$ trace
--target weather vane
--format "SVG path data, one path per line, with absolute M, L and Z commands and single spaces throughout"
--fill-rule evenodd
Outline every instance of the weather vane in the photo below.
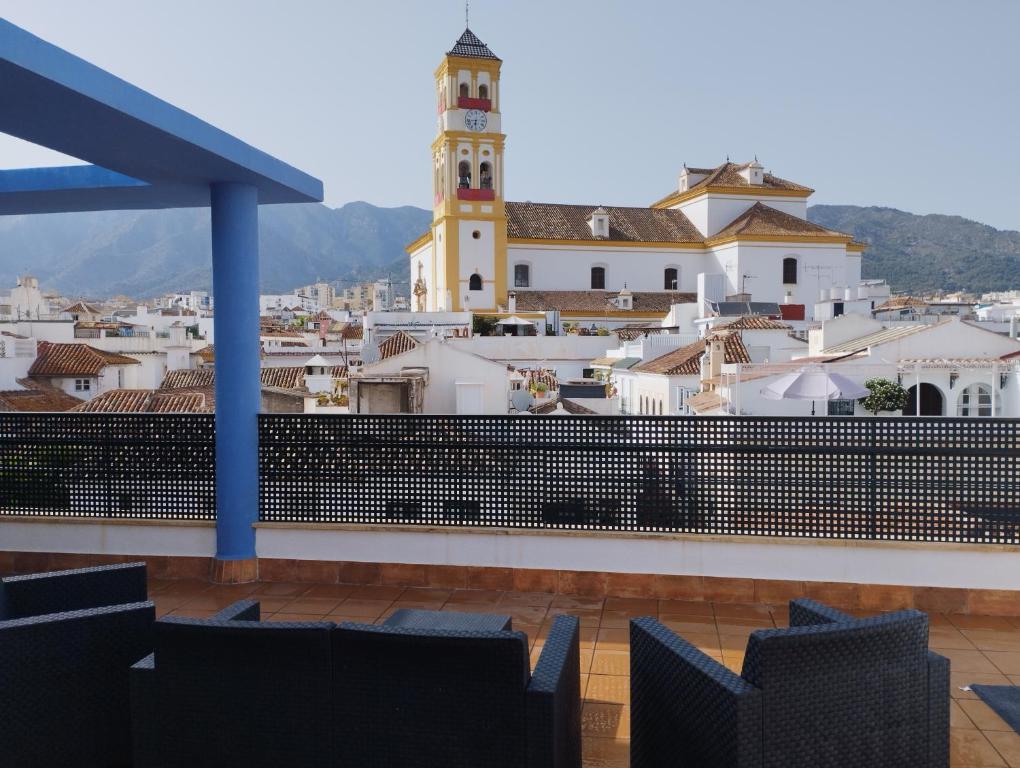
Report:
M 466 28 L 469 28 L 469 0 L 465 0 L 465 24 Z

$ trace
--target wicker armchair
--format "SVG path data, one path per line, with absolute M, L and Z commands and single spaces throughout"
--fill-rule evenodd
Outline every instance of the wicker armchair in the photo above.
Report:
M 131 764 L 128 676 L 132 661 L 151 651 L 155 607 L 146 600 L 145 563 L 9 577 L 0 580 L 0 724 L 0 761 L 6 766 L 116 766 Z
M 528 639 L 521 632 L 415 628 L 344 623 L 335 630 L 333 638 L 338 765 L 364 768 L 414 765 L 423 768 L 524 768 L 577 768 L 581 765 L 580 722 L 579 627 L 576 617 L 556 617 L 533 674 L 529 673 Z
M 135 767 L 188 768 L 206 765 L 237 765 L 249 768 L 286 766 L 333 766 L 336 762 L 332 750 L 332 654 L 329 640 L 335 625 L 330 622 L 259 622 L 259 603 L 246 599 L 207 619 L 164 617 L 155 623 L 154 653 L 131 667 L 131 705 L 134 736 L 134 763 Z
M 749 637 L 742 674 L 736 675 L 651 618 L 631 620 L 631 768 L 670 766 L 709 768 L 948 768 L 949 661 L 927 649 L 927 616 L 913 609 L 860 620 L 809 600 L 797 600 L 790 603 L 790 629 L 758 630 Z

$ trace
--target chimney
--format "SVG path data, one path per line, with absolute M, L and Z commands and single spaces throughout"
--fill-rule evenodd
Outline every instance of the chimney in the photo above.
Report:
M 516 291 L 508 291 L 508 304 L 507 308 L 509 313 L 512 314 L 516 312 Z
M 708 368 L 709 378 L 716 378 L 720 376 L 722 371 L 722 366 L 725 360 L 725 339 L 720 335 L 715 335 L 709 338 L 707 346 L 708 350 L 709 364 Z
M 764 167 L 758 161 L 756 156 L 754 161 L 748 164 L 744 169 L 739 172 L 742 177 L 751 185 L 756 186 L 761 186 L 764 182 Z
M 849 302 L 853 300 L 853 290 L 848 287 L 844 291 L 844 300 Z
M 609 238 L 609 214 L 607 210 L 600 206 L 592 212 L 588 219 L 588 221 L 593 237 L 600 238 Z

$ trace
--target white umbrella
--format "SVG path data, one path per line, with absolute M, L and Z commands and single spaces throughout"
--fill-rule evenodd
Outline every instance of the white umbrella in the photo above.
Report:
M 865 397 L 870 393 L 868 389 L 855 383 L 841 374 L 831 373 L 819 368 L 806 368 L 780 377 L 774 382 L 762 389 L 762 396 L 767 399 L 776 400 L 791 399 L 812 401 L 812 415 L 815 415 L 815 400 L 857 399 Z
M 523 319 L 515 315 L 501 320 L 495 324 L 505 326 L 529 326 L 534 325 L 534 323 Z

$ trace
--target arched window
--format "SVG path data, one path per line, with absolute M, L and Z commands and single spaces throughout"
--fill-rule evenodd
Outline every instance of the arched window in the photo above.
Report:
M 516 264 L 514 267 L 514 285 L 518 288 L 526 288 L 530 287 L 530 266 L 527 264 Z
M 783 275 L 783 284 L 789 285 L 797 283 L 798 270 L 797 259 L 791 256 L 783 259 L 782 269 Z
M 493 189 L 493 182 L 491 168 L 491 164 L 488 162 L 482 162 L 480 165 L 480 188 L 485 189 Z
M 974 383 L 965 388 L 960 394 L 958 402 L 958 415 L 962 417 L 989 417 L 993 415 L 991 386 L 981 383 Z M 998 416 L 1001 412 L 1001 401 L 996 401 L 994 415 Z
M 468 98 L 470 94 L 469 93 L 469 84 L 465 82 L 461 82 L 459 86 L 459 96 L 463 98 Z
M 679 286 L 678 281 L 678 269 L 671 267 L 664 270 L 664 290 L 678 290 Z
M 605 267 L 599 266 L 591 267 L 591 289 L 605 289 Z
M 478 87 L 478 95 L 480 99 L 488 99 L 489 97 L 488 86 L 485 84 L 480 84 Z
M 483 284 L 482 278 L 477 272 L 471 275 L 469 282 L 469 290 L 474 291 L 481 291 Z
M 471 164 L 466 160 L 461 160 L 458 165 L 458 188 L 469 188 L 471 185 Z

